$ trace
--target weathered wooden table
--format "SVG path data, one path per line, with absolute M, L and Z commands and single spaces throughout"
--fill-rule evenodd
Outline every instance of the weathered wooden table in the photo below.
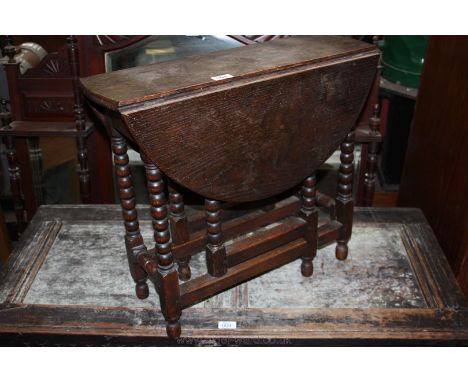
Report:
M 295 278 L 299 260 L 233 288 L 193 307 L 180 319 L 185 328 L 180 339 L 167 339 L 164 319 L 159 311 L 157 299 L 138 300 L 132 294 L 132 279 L 127 271 L 121 228 L 120 206 L 76 206 L 42 206 L 34 218 L 11 257 L 0 280 L 0 345 L 66 344 L 191 345 L 249 345 L 434 344 L 468 344 L 468 312 L 464 300 L 442 252 L 421 212 L 415 209 L 386 209 L 356 208 L 355 222 L 348 261 L 336 262 L 333 248 L 325 247 L 318 250 L 314 278 Z M 143 236 L 150 238 L 152 234 L 151 219 L 146 207 L 138 208 Z M 194 276 L 207 272 L 203 257 L 197 256 L 191 265 Z M 236 329 L 218 329 L 219 322 L 236 322 Z M 187 208 L 189 218 L 204 212 Z

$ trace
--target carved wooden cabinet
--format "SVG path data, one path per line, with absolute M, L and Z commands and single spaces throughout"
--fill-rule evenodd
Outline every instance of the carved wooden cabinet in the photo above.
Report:
M 139 298 L 148 298 L 149 290 L 146 282 L 148 278 L 154 282 L 166 321 L 168 336 L 177 337 L 181 331 L 179 320 L 182 310 L 214 294 L 300 257 L 302 276 L 311 276 L 317 246 L 336 241 L 336 258 L 346 260 L 352 227 L 353 203 L 352 199 L 354 126 L 371 87 L 378 61 L 378 51 L 374 46 L 347 38 L 330 37 L 296 37 L 145 66 L 81 79 L 83 91 L 95 113 L 107 128 L 111 137 L 126 234 L 125 239 L 130 268 Z M 129 144 L 139 151 L 145 164 L 154 233 L 155 249 L 148 249 L 140 233 L 127 151 Z M 341 145 L 341 159 L 336 200 L 316 191 L 315 170 Z M 205 214 L 188 221 L 184 213 L 183 192 L 186 188 L 205 198 Z M 189 258 L 204 249 L 208 268 L 205 275 L 190 280 Z M 294 196 L 281 200 L 274 198 L 302 182 L 301 199 Z M 330 207 L 330 221 L 318 228 L 318 209 L 320 205 Z M 241 203 L 255 203 L 261 207 L 234 212 L 228 208 Z M 169 185 L 167 198 L 163 173 L 168 177 Z M 241 236 L 252 230 L 253 235 Z

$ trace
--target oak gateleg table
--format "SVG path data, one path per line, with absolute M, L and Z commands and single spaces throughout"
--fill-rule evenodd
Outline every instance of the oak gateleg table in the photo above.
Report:
M 148 279 L 154 282 L 170 338 L 182 334 L 179 320 L 182 310 L 226 289 L 300 258 L 302 277 L 311 277 L 318 245 L 336 242 L 336 259 L 347 259 L 353 219 L 353 201 L 352 194 L 354 133 L 352 129 L 368 95 L 376 70 L 379 54 L 374 46 L 344 37 L 303 36 L 280 40 L 109 73 L 81 79 L 81 88 L 95 114 L 105 125 L 111 137 L 115 168 L 125 227 L 125 240 L 130 271 L 135 282 L 137 298 L 144 299 L 149 296 Z M 145 244 L 140 231 L 134 191 L 127 152 L 128 145 L 140 152 L 145 167 L 154 233 L 155 248 Z M 340 146 L 341 158 L 336 198 L 316 192 L 316 169 Z M 189 222 L 184 210 L 183 194 L 186 189 L 205 197 L 205 215 Z M 205 247 L 207 273 L 191 279 L 190 258 Z M 300 196 L 279 201 L 271 199 L 302 182 Z M 258 202 L 259 208 L 232 215 L 227 206 Z M 319 227 L 317 210 L 321 205 L 330 208 L 330 220 Z M 261 229 L 275 223 L 274 229 Z M 164 176 L 168 178 L 167 196 Z M 241 234 L 254 231 L 247 238 Z

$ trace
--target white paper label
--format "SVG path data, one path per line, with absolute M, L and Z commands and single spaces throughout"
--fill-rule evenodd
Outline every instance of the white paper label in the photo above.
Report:
M 218 329 L 236 329 L 237 325 L 236 326 L 236 321 L 219 321 L 218 324 Z
M 211 77 L 211 79 L 217 81 L 226 79 L 231 78 L 235 77 L 234 76 L 230 74 L 221 74 L 223 75 L 219 75 L 217 76 Z

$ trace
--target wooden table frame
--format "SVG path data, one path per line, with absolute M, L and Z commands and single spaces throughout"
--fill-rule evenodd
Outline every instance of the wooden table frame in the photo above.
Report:
M 179 337 L 181 333 L 180 318 L 182 310 L 226 289 L 283 265 L 297 258 L 302 258 L 301 272 L 304 277 L 311 277 L 318 244 L 336 242 L 336 259 L 346 260 L 353 219 L 354 132 L 353 127 L 372 85 L 379 54 L 374 46 L 341 37 L 322 37 L 302 36 L 245 47 L 80 79 L 82 90 L 93 110 L 106 126 L 111 137 L 115 169 L 125 228 L 125 238 L 130 272 L 136 284 L 136 296 L 142 300 L 149 296 L 148 278 L 155 284 L 170 337 Z M 149 251 L 140 232 L 127 150 L 129 144 L 139 151 L 145 167 L 154 234 L 155 249 Z M 222 203 L 258 203 L 302 184 L 300 207 L 295 203 L 265 206 L 260 211 L 226 222 L 227 230 L 222 221 Z M 338 145 L 341 150 L 336 199 L 326 196 L 317 198 L 315 171 L 335 150 Z M 179 185 L 205 198 L 205 216 L 192 223 L 184 217 L 183 197 Z M 204 248 L 208 274 L 190 281 L 189 258 Z M 319 228 L 317 206 L 330 205 L 332 209 L 330 222 Z M 172 182 L 167 204 L 163 174 Z M 261 235 L 258 229 L 275 222 L 277 227 Z M 206 224 L 206 231 L 194 232 L 200 221 Z M 235 239 L 234 243 L 225 245 L 225 237 Z M 251 238 L 237 238 L 254 230 Z M 221 77 L 213 73 L 229 73 Z M 187 282 L 179 286 L 179 278 Z
M 117 130 L 112 131 L 112 145 L 116 175 L 125 228 L 125 241 L 130 271 L 136 285 L 137 298 L 146 299 L 149 295 L 148 278 L 154 283 L 167 324 L 167 334 L 175 339 L 181 335 L 180 317 L 183 310 L 222 291 L 302 257 L 301 272 L 305 278 L 313 275 L 313 260 L 316 254 L 318 245 L 324 245 L 336 241 L 336 259 L 345 260 L 348 254 L 348 242 L 351 236 L 353 217 L 353 201 L 352 196 L 354 131 L 349 132 L 341 146 L 341 163 L 338 175 L 337 195 L 336 200 L 321 193 L 317 199 L 315 172 L 304 180 L 300 199 L 294 197 L 233 217 L 226 211 L 223 223 L 221 202 L 211 199 L 205 199 L 205 213 L 188 220 L 185 214 L 182 194 L 172 185 L 169 189 L 169 206 L 166 200 L 162 172 L 142 154 L 142 159 L 145 165 L 154 234 L 155 248 L 148 250 L 139 229 L 139 224 L 126 140 Z M 189 259 L 205 248 L 208 273 L 190 281 Z M 318 206 L 329 208 L 330 222 L 318 227 Z M 263 227 L 272 223 L 278 223 L 273 229 L 263 232 L 257 232 L 248 239 L 235 237 Z M 225 245 L 223 240 L 235 238 L 233 243 Z M 179 286 L 179 278 L 187 282 Z

